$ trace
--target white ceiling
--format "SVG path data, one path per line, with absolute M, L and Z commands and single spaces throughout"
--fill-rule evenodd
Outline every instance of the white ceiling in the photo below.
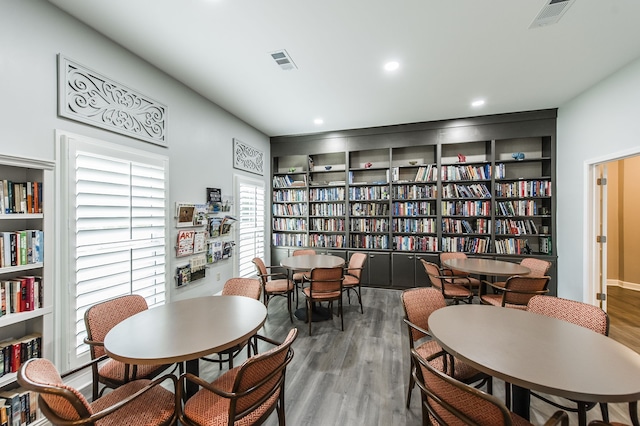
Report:
M 529 26 L 548 0 L 327 0 L 314 2 L 306 0 L 48 0 L 269 136 L 290 135 L 558 107 L 640 55 L 640 0 L 576 0 L 557 24 L 529 30 Z M 280 70 L 269 53 L 286 48 L 299 69 L 291 71 Z M 391 59 L 401 62 L 399 70 L 389 75 L 381 66 Z M 470 101 L 485 97 L 486 105 L 480 109 L 471 108 Z M 317 116 L 325 119 L 322 127 L 312 123 Z

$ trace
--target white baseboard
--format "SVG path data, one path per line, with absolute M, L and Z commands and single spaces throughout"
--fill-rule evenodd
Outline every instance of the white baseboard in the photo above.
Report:
M 640 283 L 627 282 L 620 280 L 608 279 L 607 281 L 607 285 L 610 286 L 615 286 L 620 287 L 626 289 L 637 291 L 640 291 Z

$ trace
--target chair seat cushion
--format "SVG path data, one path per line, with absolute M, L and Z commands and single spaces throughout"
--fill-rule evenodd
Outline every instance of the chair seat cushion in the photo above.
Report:
M 301 272 L 297 272 L 293 274 L 293 281 L 298 283 L 307 281 L 305 277 L 306 275 L 307 277 L 310 275 L 310 271 L 303 271 Z
M 230 400 L 222 397 L 206 389 L 201 389 L 185 403 L 183 411 L 185 416 L 201 426 L 224 426 L 228 425 L 228 413 Z M 256 421 L 276 404 L 279 396 L 279 391 L 277 391 L 256 410 L 234 423 L 235 426 L 248 425 L 253 425 Z M 240 367 L 235 367 L 212 382 L 213 386 L 227 392 L 231 392 L 235 379 Z
M 99 375 L 112 381 L 116 381 L 124 382 L 125 370 L 125 363 L 111 359 L 110 359 L 100 365 L 99 371 Z M 169 366 L 166 365 L 137 365 L 136 370 L 136 378 L 148 378 L 165 369 Z M 133 366 L 129 365 L 129 380 L 133 380 Z
M 144 425 L 157 425 L 167 421 L 174 415 L 175 409 L 175 395 L 161 386 L 155 386 L 131 403 L 126 405 L 112 414 L 97 422 L 98 425 L 105 426 Z M 133 394 L 150 383 L 150 380 L 136 380 L 119 387 L 101 397 L 92 403 L 91 406 L 94 413 L 109 407 Z
M 445 296 L 450 297 L 468 297 L 472 295 L 471 291 L 466 287 L 462 285 L 456 284 L 445 284 Z
M 357 286 L 359 283 L 360 282 L 358 278 L 354 276 L 350 275 L 344 275 L 343 280 L 343 287 L 352 286 Z
M 474 378 L 480 374 L 479 371 L 467 364 L 459 360 L 455 359 L 454 362 L 454 372 L 453 377 L 461 381 L 468 381 Z M 433 339 L 422 344 L 415 348 L 418 353 L 425 359 L 436 353 L 442 351 L 442 347 Z M 429 362 L 430 364 L 440 371 L 444 371 L 444 366 L 443 357 L 438 357 Z M 449 365 L 447 369 L 451 369 Z M 450 374 L 449 370 L 446 374 Z
M 265 286 L 265 291 L 268 293 L 282 293 L 293 290 L 293 281 L 286 279 L 279 279 L 273 280 L 267 282 Z
M 317 301 L 328 300 L 333 300 L 337 299 L 341 297 L 341 292 L 339 291 L 333 291 L 331 292 L 324 292 L 320 293 L 316 292 L 313 293 L 313 300 Z M 303 291 L 306 297 L 311 297 L 311 292 L 309 287 L 305 287 Z
M 481 300 L 482 303 L 500 307 L 502 304 L 502 295 L 494 294 L 487 295 L 482 295 Z M 504 307 L 509 308 L 515 309 L 526 310 L 527 305 L 521 305 L 517 304 L 505 303 Z

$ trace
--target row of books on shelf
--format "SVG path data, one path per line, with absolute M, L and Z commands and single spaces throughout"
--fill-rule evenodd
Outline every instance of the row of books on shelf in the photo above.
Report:
M 44 297 L 43 281 L 41 276 L 18 276 L 14 278 L 0 281 L 0 317 L 6 315 L 30 311 L 44 307 L 43 295 Z
M 488 188 L 485 184 L 447 184 L 442 186 L 442 192 L 443 198 L 491 198 L 491 193 Z
M 0 376 L 17 372 L 22 364 L 27 360 L 33 358 L 38 358 L 42 356 L 42 335 L 39 333 L 34 333 L 18 338 L 12 338 L 0 341 Z
M 437 198 L 437 187 L 434 185 L 417 185 L 394 185 L 392 188 L 392 199 L 412 199 Z
M 388 204 L 382 203 L 350 203 L 350 216 L 384 216 L 388 215 L 389 209 Z
M 428 164 L 430 165 L 418 166 L 415 175 L 416 176 L 412 178 L 414 182 L 432 182 L 436 181 L 437 176 L 436 169 L 434 165 Z M 391 177 L 393 182 L 401 181 L 400 171 L 400 167 L 393 167 L 392 170 Z M 405 176 L 408 178 L 411 176 Z
M 434 236 L 395 236 L 393 239 L 393 246 L 395 250 L 402 251 L 408 251 L 431 252 L 438 250 L 438 238 Z
M 491 241 L 490 237 L 442 237 L 442 251 L 451 252 L 481 253 L 490 253 Z
M 388 235 L 376 235 L 358 234 L 350 235 L 349 240 L 350 247 L 355 248 L 377 249 L 381 249 L 385 250 L 390 248 L 390 241 Z
M 295 186 L 306 186 L 306 182 L 307 182 L 305 174 L 300 174 L 300 180 L 295 180 L 289 174 L 281 176 L 273 176 L 273 187 L 278 188 L 290 187 Z
M 309 195 L 310 201 L 341 201 L 345 200 L 345 188 L 311 188 L 309 191 Z
M 27 390 L 20 387 L 13 389 L 0 392 L 0 426 L 23 426 L 31 424 L 37 421 L 42 417 L 38 403 L 38 394 L 34 391 Z
M 552 194 L 552 182 L 547 180 L 529 180 L 527 181 L 521 181 L 497 184 L 495 188 L 496 197 L 550 197 Z
M 487 201 L 478 201 L 444 201 L 441 203 L 442 213 L 443 216 L 491 216 L 491 203 Z
M 345 219 L 327 219 L 313 218 L 310 223 L 311 231 L 316 232 L 345 232 Z
M 389 227 L 389 219 L 373 219 L 370 218 L 366 219 L 350 219 L 350 232 L 388 232 L 390 228 Z
M 273 215 L 280 216 L 303 216 L 307 214 L 306 204 L 292 204 L 287 203 L 283 204 L 272 204 L 272 211 Z
M 436 213 L 434 204 L 430 202 L 422 201 L 414 201 L 412 202 L 394 202 L 392 208 L 392 212 L 394 216 L 416 216 L 435 215 Z
M 412 219 L 402 218 L 397 218 L 392 221 L 392 231 L 402 233 L 436 233 L 436 223 L 435 219 L 431 218 Z
M 496 234 L 511 234 L 515 235 L 528 234 L 538 234 L 538 229 L 534 221 L 530 219 L 524 220 L 510 220 L 512 219 L 504 220 L 498 219 L 495 224 Z
M 273 229 L 280 231 L 305 231 L 307 228 L 307 223 L 306 219 L 296 218 L 273 218 Z
M 442 233 L 455 233 L 484 234 L 491 233 L 491 220 L 485 219 L 477 219 L 474 221 L 459 219 L 444 218 L 442 221 Z M 471 224 L 475 222 L 475 227 Z
M 309 238 L 310 247 L 325 248 L 344 248 L 345 239 L 343 235 L 332 234 L 328 235 L 322 234 L 311 234 Z
M 273 190 L 273 202 L 307 202 L 307 194 L 305 190 L 295 189 L 288 189 L 282 190 Z
M 0 232 L 0 267 L 18 266 L 39 263 L 43 261 L 44 236 L 42 230 L 23 230 L 19 231 Z
M 491 164 L 487 164 L 476 166 L 468 165 L 441 165 L 441 179 L 444 181 L 467 180 L 487 180 L 491 179 Z
M 385 200 L 389 198 L 388 187 L 378 186 L 364 186 L 360 187 L 355 187 L 349 188 L 349 200 L 352 201 L 375 200 Z
M 342 203 L 323 203 L 319 204 L 312 204 L 309 210 L 311 216 L 344 216 L 346 213 L 345 205 Z
M 286 234 L 274 232 L 272 235 L 272 239 L 273 245 L 278 246 L 283 246 L 304 247 L 308 246 L 307 240 L 308 242 L 307 234 L 303 234 L 299 233 L 295 234 Z
M 0 181 L 0 214 L 31 213 L 29 214 L 42 213 L 42 182 L 15 182 L 5 179 Z

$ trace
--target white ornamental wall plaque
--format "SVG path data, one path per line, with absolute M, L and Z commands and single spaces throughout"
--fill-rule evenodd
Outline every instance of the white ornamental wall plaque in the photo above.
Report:
M 245 143 L 235 138 L 233 140 L 233 159 L 234 168 L 246 171 L 260 175 L 264 175 L 264 152 Z
M 58 58 L 58 114 L 64 117 L 166 147 L 167 106 L 160 103 L 138 92 L 108 78 L 60 54 Z

